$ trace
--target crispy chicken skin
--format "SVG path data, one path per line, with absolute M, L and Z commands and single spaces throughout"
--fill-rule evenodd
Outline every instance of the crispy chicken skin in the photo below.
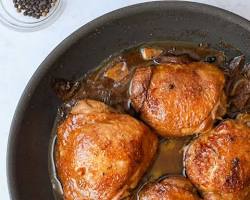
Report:
M 136 70 L 130 86 L 130 99 L 135 110 L 140 113 L 142 119 L 157 131 L 161 136 L 174 136 L 178 137 L 182 136 L 191 135 L 198 132 L 204 132 L 212 128 L 214 119 L 220 117 L 225 114 L 226 101 L 223 89 L 225 81 L 223 72 L 215 66 L 211 64 L 200 62 L 192 62 L 187 64 L 183 63 L 168 63 L 150 67 L 141 67 Z
M 182 177 L 170 177 L 162 180 L 160 182 L 150 183 L 143 187 L 139 194 L 139 200 L 200 200 L 200 198 L 198 197 L 196 189 L 193 186 L 186 178 Z
M 240 120 L 226 120 L 208 133 L 205 133 L 201 135 L 190 144 L 185 154 L 185 161 L 186 173 L 193 184 L 203 192 L 205 200 L 250 200 L 250 128 Z
M 128 115 L 117 113 L 105 104 L 92 100 L 81 100 L 73 108 L 71 112 L 66 119 L 62 122 L 58 128 L 58 136 L 56 154 L 56 160 L 57 172 L 63 187 L 65 200 L 116 200 L 128 195 L 128 191 L 136 186 L 138 182 L 150 164 L 156 152 L 157 146 L 157 138 L 155 134 L 151 132 L 149 128 L 139 121 Z

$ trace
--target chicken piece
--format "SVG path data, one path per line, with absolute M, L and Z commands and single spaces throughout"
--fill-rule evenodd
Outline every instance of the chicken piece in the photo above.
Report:
M 144 47 L 140 49 L 141 55 L 144 60 L 150 60 L 154 59 L 158 57 L 164 52 L 163 50 L 159 48 L 149 47 Z
M 122 80 L 127 76 L 128 76 L 129 72 L 126 62 L 119 62 L 117 63 L 116 63 L 104 73 L 104 77 L 107 77 L 113 80 L 114 81 L 118 82 Z
M 248 127 L 246 123 L 239 120 L 226 120 L 209 132 L 201 135 L 190 144 L 186 151 L 184 160 L 186 169 L 186 173 L 193 184 L 199 188 L 206 200 L 250 200 L 250 127 Z
M 139 200 L 200 200 L 196 190 L 190 182 L 186 178 L 182 177 L 170 177 L 164 179 L 159 182 L 151 183 L 143 187 L 139 194 Z
M 129 93 L 132 105 L 136 111 L 140 113 L 142 119 L 158 132 L 161 136 L 177 136 L 175 137 L 190 135 L 200 132 L 204 132 L 212 128 L 214 119 L 221 117 L 225 113 L 226 99 L 223 89 L 225 80 L 223 72 L 221 71 L 215 66 L 211 64 L 200 62 L 193 62 L 188 64 L 183 63 L 179 64 L 175 63 L 167 63 L 149 67 L 141 67 L 136 70 L 131 82 Z
M 149 128 L 142 123 L 126 114 L 121 114 L 116 112 L 111 108 L 103 103 L 92 100 L 82 100 L 75 105 L 65 120 L 58 126 L 56 153 L 56 164 L 58 176 L 62 184 L 65 200 L 116 200 L 126 196 L 130 189 L 134 188 L 150 164 L 156 152 L 157 146 L 157 138 L 155 134 L 151 132 Z

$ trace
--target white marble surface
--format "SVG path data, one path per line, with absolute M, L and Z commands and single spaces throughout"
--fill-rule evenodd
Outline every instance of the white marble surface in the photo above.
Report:
M 25 33 L 17 32 L 9 29 L 0 24 L 0 92 L 0 106 L 2 109 L 0 113 L 0 123 L 1 127 L 0 136 L 0 200 L 9 200 L 5 168 L 7 141 L 9 129 L 12 117 L 19 99 L 28 81 L 38 66 L 53 49 L 66 37 L 71 33 L 84 24 L 103 14 L 118 8 L 145 1 L 139 0 L 90 0 L 92 1 L 76 0 L 71 1 L 65 0 L 68 2 L 63 14 L 56 22 L 46 29 L 37 32 Z M 250 2 L 245 0 L 198 0 L 196 1 L 217 6 L 234 12 L 250 20 Z

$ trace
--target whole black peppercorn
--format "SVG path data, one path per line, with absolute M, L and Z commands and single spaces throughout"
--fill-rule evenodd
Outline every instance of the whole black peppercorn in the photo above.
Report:
M 14 6 L 17 10 L 17 12 L 23 13 L 24 16 L 30 16 L 35 18 L 38 19 L 41 17 L 45 17 L 49 13 L 51 8 L 56 5 L 57 0 L 13 0 L 13 4 Z

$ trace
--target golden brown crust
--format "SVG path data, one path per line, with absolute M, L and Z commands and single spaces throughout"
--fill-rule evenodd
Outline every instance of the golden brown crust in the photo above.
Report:
M 157 145 L 157 137 L 142 123 L 128 115 L 116 113 L 106 105 L 100 102 L 89 100 L 83 100 L 76 105 L 63 123 L 58 128 L 58 135 L 56 157 L 56 161 L 57 171 L 63 187 L 65 200 L 90 200 L 94 199 L 107 200 L 114 200 L 126 195 L 129 189 L 134 188 L 148 167 L 156 151 Z
M 196 189 L 193 186 L 186 178 L 182 177 L 170 177 L 162 180 L 163 181 L 148 184 L 141 190 L 139 196 L 139 200 L 199 200 L 200 198 L 198 197 Z
M 152 72 L 153 71 L 151 67 L 143 67 L 138 70 L 136 70 L 132 83 L 131 82 L 129 90 L 130 96 L 131 101 L 132 99 L 132 103 L 134 107 L 134 109 L 138 112 L 139 112 L 144 104 L 147 98 L 147 93 L 150 82 L 151 82 Z M 141 84 L 136 84 L 139 83 Z
M 135 109 L 141 113 L 141 118 L 163 136 L 182 136 L 194 134 L 196 132 L 203 132 L 211 129 L 213 122 L 216 117 L 219 117 L 225 113 L 225 96 L 223 90 L 225 80 L 222 72 L 215 66 L 210 64 L 199 62 L 194 62 L 189 64 L 174 64 L 172 63 L 159 65 L 154 67 L 143 67 L 137 69 L 131 82 L 131 86 L 130 95 L 132 104 Z M 147 75 L 144 74 L 148 71 Z
M 185 154 L 185 161 L 186 173 L 194 185 L 196 185 L 203 193 L 206 200 L 246 200 L 250 199 L 250 128 L 238 120 L 228 120 L 223 122 L 208 133 L 202 134 L 190 144 Z

